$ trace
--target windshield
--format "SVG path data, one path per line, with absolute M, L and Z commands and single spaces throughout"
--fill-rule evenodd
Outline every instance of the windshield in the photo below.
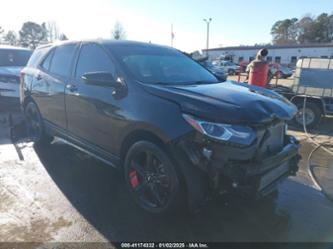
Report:
M 23 50 L 5 49 L 1 49 L 0 52 L 0 66 L 3 67 L 12 67 L 16 66 L 18 67 L 22 67 L 26 65 L 30 57 L 32 52 L 31 51 Z
M 154 84 L 189 84 L 210 83 L 214 83 L 218 82 L 215 76 L 196 62 L 189 58 L 185 55 L 178 51 L 173 49 L 149 46 L 123 46 L 112 50 L 113 53 L 130 74 L 137 80 L 143 83 Z

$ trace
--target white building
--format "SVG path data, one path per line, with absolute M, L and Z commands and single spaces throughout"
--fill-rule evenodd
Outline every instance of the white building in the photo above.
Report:
M 282 45 L 276 46 L 272 45 L 266 46 L 248 46 L 226 47 L 208 49 L 208 54 L 210 61 L 218 58 L 229 57 L 229 59 L 236 63 L 243 62 L 241 61 L 247 62 L 253 60 L 258 50 L 262 48 L 267 48 L 269 52 L 267 60 L 278 63 L 295 65 L 298 59 L 303 58 L 313 57 L 318 58 L 333 58 L 333 43 L 329 44 L 316 44 L 294 45 Z M 206 50 L 203 51 L 205 54 Z

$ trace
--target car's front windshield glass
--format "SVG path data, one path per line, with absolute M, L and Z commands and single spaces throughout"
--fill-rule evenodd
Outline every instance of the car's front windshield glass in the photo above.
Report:
M 218 82 L 215 76 L 196 62 L 189 58 L 185 55 L 178 51 L 170 48 L 165 48 L 150 46 L 119 46 L 119 48 L 111 48 L 112 52 L 117 58 L 125 69 L 127 71 L 137 80 L 143 83 L 154 84 L 165 84 L 169 85 L 178 84 L 205 84 Z
M 22 67 L 26 65 L 30 57 L 32 52 L 30 51 L 25 50 L 5 49 L 1 49 L 0 52 L 0 66 L 3 67 Z

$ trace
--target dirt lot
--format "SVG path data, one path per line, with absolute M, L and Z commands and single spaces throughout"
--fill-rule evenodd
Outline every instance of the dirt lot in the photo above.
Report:
M 64 144 L 58 142 L 46 147 L 35 147 L 30 143 L 21 143 L 15 148 L 9 137 L 9 128 L 6 115 L 2 113 L 0 120 L 0 242 L 17 241 L 39 242 L 43 243 L 49 241 L 65 242 L 142 241 L 276 241 L 333 241 L 333 203 L 316 186 L 309 175 L 307 159 L 314 146 L 307 141 L 302 131 L 290 131 L 302 139 L 302 159 L 298 176 L 290 178 L 279 186 L 279 194 L 277 198 L 260 202 L 251 202 L 228 197 L 213 202 L 200 213 L 194 216 L 184 214 L 170 218 L 151 217 L 136 207 L 126 193 L 121 175 L 108 166 Z M 318 181 L 329 193 L 333 188 L 333 158 L 319 148 L 309 162 L 316 166 L 315 176 Z M 333 119 L 326 119 L 318 130 L 313 131 L 312 135 L 321 134 L 314 139 L 325 141 L 331 137 L 327 136 L 332 128 Z

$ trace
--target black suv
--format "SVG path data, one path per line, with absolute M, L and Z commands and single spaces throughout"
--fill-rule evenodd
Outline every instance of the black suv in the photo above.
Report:
M 130 193 L 139 206 L 152 213 L 164 213 L 173 210 L 186 203 L 192 208 L 197 208 L 213 193 L 229 192 L 245 194 L 252 197 L 260 197 L 272 192 L 279 181 L 296 173 L 297 169 L 299 145 L 294 138 L 286 134 L 287 127 L 286 122 L 292 119 L 297 110 L 293 104 L 274 92 L 260 88 L 232 82 L 220 82 L 205 68 L 181 52 L 168 47 L 136 42 L 96 40 L 97 41 L 69 42 L 56 45 L 45 45 L 35 50 L 27 66 L 21 73 L 21 106 L 25 113 L 29 129 L 36 143 L 49 143 L 54 136 L 118 169 L 122 170 Z

